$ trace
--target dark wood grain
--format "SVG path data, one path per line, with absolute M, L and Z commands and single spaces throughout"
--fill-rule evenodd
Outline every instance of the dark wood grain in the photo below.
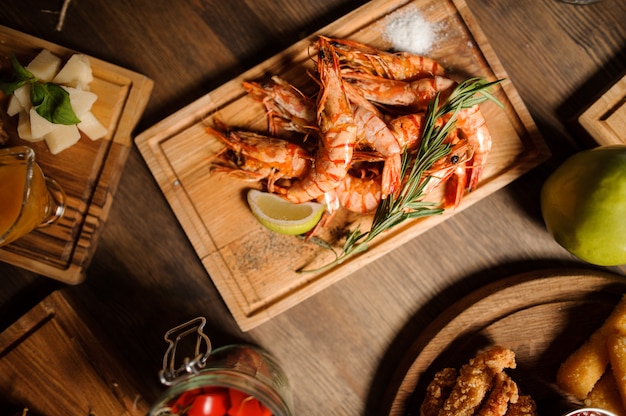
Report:
M 587 267 L 559 247 L 545 231 L 538 207 L 539 190 L 547 175 L 569 154 L 592 143 L 574 122 L 579 113 L 626 72 L 626 4 L 620 0 L 605 0 L 589 6 L 574 6 L 555 1 L 469 0 L 468 5 L 538 125 L 554 157 L 501 190 L 250 332 L 240 332 L 136 148 L 131 149 L 85 282 L 69 288 L 41 276 L 4 264 L 0 265 L 0 326 L 5 329 L 51 292 L 61 289 L 73 302 L 78 313 L 97 322 L 129 372 L 142 383 L 138 387 L 148 404 L 165 390 L 156 377 L 165 350 L 164 331 L 199 314 L 208 317 L 207 331 L 215 346 L 246 340 L 266 348 L 281 362 L 293 386 L 296 414 L 355 415 L 386 414 L 389 410 L 379 408 L 402 357 L 427 324 L 465 294 L 484 285 L 520 272 L 570 266 Z M 8 0 L 0 9 L 1 24 L 141 73 L 155 81 L 152 97 L 135 131 L 135 135 L 226 82 L 365 2 L 345 0 L 298 1 L 188 0 L 168 1 L 72 0 L 61 32 L 54 31 L 57 16 L 43 10 L 61 6 L 61 2 Z M 610 269 L 624 274 L 624 267 Z

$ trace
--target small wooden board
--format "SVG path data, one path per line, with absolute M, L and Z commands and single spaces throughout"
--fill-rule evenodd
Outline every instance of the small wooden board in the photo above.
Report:
M 600 326 L 626 292 L 626 280 L 623 276 L 601 271 L 568 269 L 531 272 L 499 280 L 476 291 L 453 305 L 422 331 L 407 353 L 391 386 L 389 416 L 417 416 L 427 386 L 436 372 L 446 367 L 459 368 L 482 349 L 492 345 L 499 345 L 512 349 L 516 355 L 517 369 L 507 371 L 525 394 L 530 394 L 538 404 L 538 414 L 565 414 L 561 406 L 567 406 L 569 402 L 555 389 L 555 377 L 558 366 Z
M 60 292 L 56 292 L 46 298 L 8 328 L 0 334 L 0 399 L 4 415 L 21 414 L 24 408 L 30 409 L 27 415 L 65 416 L 108 415 L 138 416 L 146 414 L 149 406 L 139 395 L 135 382 L 129 381 L 126 370 L 107 347 L 108 342 L 86 322 L 82 320 Z
M 95 250 L 100 231 L 107 217 L 115 191 L 132 142 L 131 134 L 148 102 L 153 86 L 153 81 L 140 74 L 89 56 L 94 77 L 89 89 L 99 96 L 92 109 L 93 113 L 108 130 L 107 136 L 94 142 L 83 136 L 76 145 L 55 155 L 51 154 L 44 142 L 29 143 L 18 138 L 16 130 L 17 116 L 9 119 L 4 112 L 4 127 L 11 137 L 8 146 L 27 145 L 35 149 L 36 159 L 44 173 L 58 181 L 67 194 L 67 208 L 64 216 L 56 225 L 38 229 L 21 239 L 0 249 L 0 260 L 66 283 L 75 284 L 82 282 L 85 277 L 85 271 Z M 45 47 L 64 61 L 77 52 L 5 27 L 0 27 L 0 64 L 3 72 L 10 71 L 9 55 L 14 54 L 20 63 L 26 64 Z M 6 109 L 8 98 L 0 92 L 0 104 Z
M 335 257 L 329 250 L 294 237 L 279 235 L 262 227 L 251 214 L 245 199 L 245 190 L 254 185 L 223 175 L 209 174 L 208 161 L 223 146 L 205 132 L 205 126 L 218 118 L 231 126 L 262 130 L 267 127 L 264 108 L 247 96 L 242 87 L 242 81 L 260 80 L 267 75 L 278 75 L 305 91 L 313 86 L 306 70 L 312 66 L 309 47 L 318 34 L 340 38 L 351 38 L 382 49 L 391 48 L 381 35 L 389 13 L 416 8 L 425 19 L 440 28 L 438 43 L 429 56 L 441 62 L 457 78 L 483 76 L 491 80 L 508 77 L 463 0 L 374 0 L 209 93 L 137 136 L 135 142 L 201 260 L 241 329 L 249 330 L 290 308 L 504 186 L 546 159 L 549 153 L 514 86 L 508 79 L 496 88 L 495 94 L 506 108 L 502 109 L 492 103 L 484 104 L 483 110 L 493 138 L 493 150 L 478 189 L 466 196 L 460 207 L 443 215 L 406 223 L 378 237 L 366 252 L 350 259 L 339 266 L 321 272 L 299 273 L 295 271 L 303 267 L 311 269 L 328 263 Z M 338 217 L 329 229 L 353 229 L 363 218 Z
M 605 145 L 626 144 L 626 75 L 625 75 L 584 112 L 579 118 L 579 122 L 596 141 L 601 145 Z

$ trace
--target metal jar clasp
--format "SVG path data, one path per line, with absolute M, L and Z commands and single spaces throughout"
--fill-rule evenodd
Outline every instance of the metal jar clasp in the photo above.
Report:
M 208 336 L 202 332 L 207 320 L 203 317 L 198 317 L 171 329 L 165 334 L 164 339 L 169 345 L 165 353 L 163 361 L 163 368 L 159 371 L 159 376 L 162 383 L 168 386 L 175 384 L 180 377 L 189 374 L 196 374 L 205 367 L 208 358 L 211 352 L 211 343 Z M 176 359 L 177 350 L 181 341 L 194 333 L 196 334 L 194 354 L 192 358 L 184 357 L 180 365 L 177 364 Z

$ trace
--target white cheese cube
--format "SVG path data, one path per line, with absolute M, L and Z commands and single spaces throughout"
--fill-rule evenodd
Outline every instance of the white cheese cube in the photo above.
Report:
M 55 124 L 49 121 L 37 113 L 36 109 L 34 107 L 29 110 L 31 135 L 33 139 L 43 139 L 45 135 L 58 128 L 61 124 Z
M 86 136 L 92 140 L 97 140 L 105 136 L 108 132 L 107 128 L 102 125 L 92 112 L 86 112 L 81 117 L 81 122 L 77 126 L 79 130 L 83 132 Z
M 59 127 L 44 136 L 44 139 L 49 149 L 52 154 L 57 154 L 78 142 L 81 136 L 76 125 L 59 125 Z
M 96 94 L 91 92 L 71 87 L 62 86 L 69 94 L 70 103 L 75 114 L 80 120 L 82 115 L 91 110 L 93 105 L 98 98 Z
M 45 82 L 50 82 L 57 74 L 61 66 L 61 59 L 46 49 L 43 49 L 26 67 L 26 69 L 39 79 Z
M 33 142 L 42 140 L 42 138 L 33 138 L 31 131 L 30 116 L 28 112 L 23 110 L 19 112 L 19 115 L 17 129 L 18 137 L 26 141 Z
M 14 91 L 13 95 L 18 101 L 22 108 L 27 112 L 29 112 L 32 106 L 30 97 L 31 85 L 27 84 L 19 88 Z
M 89 90 L 89 85 L 93 79 L 93 76 L 90 62 L 87 56 L 82 54 L 73 54 L 68 60 L 58 73 L 52 80 L 53 83 L 69 86 L 80 89 Z
M 12 94 L 9 99 L 9 101 L 7 107 L 7 112 L 8 116 L 12 117 L 18 114 L 19 114 L 20 111 L 25 110 L 24 108 L 16 97 L 16 96 Z

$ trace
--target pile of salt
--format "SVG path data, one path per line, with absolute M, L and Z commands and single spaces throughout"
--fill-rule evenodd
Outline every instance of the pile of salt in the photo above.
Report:
M 390 43 L 395 50 L 409 52 L 414 54 L 423 55 L 427 54 L 433 46 L 437 37 L 436 33 L 437 29 L 436 25 L 426 21 L 417 8 L 415 6 L 399 10 L 387 16 L 386 21 L 385 28 L 382 35 L 384 39 Z

